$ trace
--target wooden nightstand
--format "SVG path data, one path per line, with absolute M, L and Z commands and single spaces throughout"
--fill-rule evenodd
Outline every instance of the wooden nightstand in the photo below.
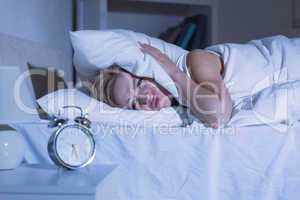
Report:
M 74 171 L 64 170 L 66 169 L 60 169 L 55 166 L 47 165 L 49 166 L 41 165 L 23 165 L 13 170 L 0 170 L 0 199 L 7 200 L 95 200 L 96 186 L 101 183 L 116 167 L 115 165 L 96 165 Z

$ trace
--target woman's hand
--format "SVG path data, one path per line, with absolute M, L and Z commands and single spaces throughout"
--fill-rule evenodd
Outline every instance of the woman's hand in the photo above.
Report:
M 147 44 L 145 44 L 139 43 L 141 47 L 142 48 L 140 48 L 142 52 L 150 55 L 161 64 L 164 69 L 168 74 L 168 75 L 172 77 L 174 75 L 178 72 L 180 72 L 180 70 L 176 65 L 168 56 L 164 54 L 158 49 L 154 47 Z

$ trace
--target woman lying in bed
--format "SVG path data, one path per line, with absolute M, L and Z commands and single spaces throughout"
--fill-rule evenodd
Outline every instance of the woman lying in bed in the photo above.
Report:
M 232 107 L 231 99 L 222 79 L 222 73 L 224 72 L 222 60 L 217 55 L 201 50 L 196 50 L 189 53 L 186 60 L 189 72 L 188 75 L 180 70 L 175 63 L 157 49 L 151 46 L 144 44 L 140 44 L 143 52 L 152 56 L 159 61 L 165 70 L 175 83 L 184 104 L 188 106 L 193 115 L 203 122 L 216 129 L 221 122 L 225 123 L 230 119 Z M 98 81 L 103 81 L 94 85 L 104 87 L 101 89 L 97 87 L 97 91 L 105 91 L 102 96 L 101 100 L 113 106 L 131 109 L 142 110 L 159 110 L 166 107 L 174 106 L 177 102 L 170 94 L 167 90 L 162 87 L 152 79 L 137 77 L 115 66 L 106 71 L 104 76 L 99 76 Z
M 217 45 L 209 47 L 203 50 L 194 50 L 190 52 L 184 52 L 177 58 L 172 57 L 173 61 L 166 55 L 160 52 L 157 48 L 144 44 L 140 44 L 142 52 L 150 55 L 157 60 L 175 83 L 180 97 L 181 102 L 190 108 L 193 115 L 203 122 L 215 128 L 227 123 L 230 120 L 233 107 L 237 110 L 243 109 L 250 110 L 254 108 L 246 102 L 250 99 L 252 104 L 253 97 L 261 91 L 272 86 L 297 80 L 300 80 L 300 72 L 299 68 L 300 64 L 300 38 L 291 39 L 284 36 L 275 36 L 256 40 L 243 44 L 236 44 L 230 43 Z M 97 84 L 103 86 L 106 102 L 114 106 L 132 109 L 159 110 L 162 108 L 174 105 L 174 101 L 171 95 L 159 85 L 151 79 L 136 77 L 123 70 L 118 70 L 118 73 L 114 73 L 109 77 L 105 79 L 104 84 Z M 166 45 L 165 48 L 171 48 L 171 46 Z

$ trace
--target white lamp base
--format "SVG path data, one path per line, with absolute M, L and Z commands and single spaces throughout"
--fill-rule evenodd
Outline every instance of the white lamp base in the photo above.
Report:
M 11 130 L 7 130 L 3 131 L 0 131 L 0 170 L 3 170 L 14 169 L 20 165 L 24 158 L 25 150 L 25 146 L 23 138 L 18 132 Z

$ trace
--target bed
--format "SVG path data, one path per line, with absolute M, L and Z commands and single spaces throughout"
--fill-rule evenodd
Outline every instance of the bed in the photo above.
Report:
M 220 199 L 224 200 L 235 199 L 263 200 L 270 199 L 298 199 L 298 190 L 300 186 L 300 176 L 299 172 L 300 162 L 299 152 L 300 148 L 300 124 L 296 123 L 284 134 L 267 125 L 244 127 L 217 132 L 197 127 L 163 129 L 150 127 L 137 127 L 131 128 L 107 124 L 105 125 L 99 122 L 98 126 L 104 129 L 96 136 L 97 150 L 96 159 L 92 164 L 117 164 L 117 168 L 109 178 L 99 186 L 97 193 L 98 199 L 192 199 Z M 46 149 L 48 138 L 51 133 L 45 124 L 19 124 L 13 126 L 23 134 L 31 151 L 27 156 L 27 160 L 32 163 L 50 163 Z
M 283 131 L 277 127 L 265 124 L 238 127 L 234 126 L 216 130 L 195 124 L 187 127 L 173 126 L 132 126 L 93 120 L 93 126 L 99 128 L 96 136 L 97 148 L 97 155 L 93 164 L 116 164 L 118 167 L 108 179 L 100 185 L 97 191 L 97 199 L 101 200 L 106 199 L 122 200 L 127 199 L 137 200 L 146 199 L 164 200 L 169 199 L 192 200 L 201 199 L 219 199 L 223 200 L 236 199 L 254 200 L 279 199 L 299 200 L 300 176 L 299 170 L 300 164 L 300 125 L 298 121 L 288 126 Z M 47 144 L 51 131 L 47 127 L 47 123 L 10 124 L 24 136 L 27 146 L 26 159 L 27 163 L 51 163 L 47 153 Z M 38 60 L 36 65 L 60 65 L 63 60 L 60 53 L 32 45 L 26 42 L 29 49 L 34 48 L 29 55 Z M 23 65 L 29 56 L 23 58 L 23 54 L 17 55 L 12 51 L 6 54 L 22 58 Z M 24 52 L 23 45 L 16 44 L 16 49 L 22 48 L 20 52 Z M 7 64 L 11 61 L 2 61 Z

